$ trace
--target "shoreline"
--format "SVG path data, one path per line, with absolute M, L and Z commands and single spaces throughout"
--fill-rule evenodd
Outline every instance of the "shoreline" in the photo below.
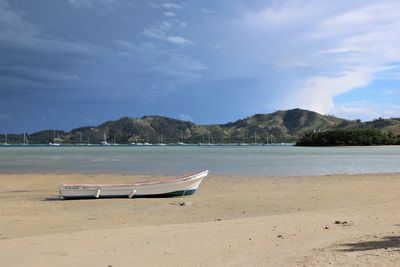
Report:
M 143 173 L 137 172 L 133 173 L 123 172 L 106 172 L 102 171 L 96 172 L 58 171 L 45 171 L 41 172 L 29 171 L 24 172 L 16 171 L 12 172 L 4 171 L 0 172 L 0 177 L 5 176 L 13 176 L 18 175 L 22 176 L 37 175 L 42 175 L 49 176 L 47 175 L 66 176 L 76 176 L 80 177 L 91 176 L 97 176 L 101 177 L 106 175 L 109 177 L 130 177 L 136 182 L 138 177 L 145 179 L 152 179 L 153 176 L 157 179 L 177 177 L 190 175 L 195 172 L 183 172 L 180 174 L 174 175 L 176 174 L 148 173 Z M 252 174 L 244 175 L 230 175 L 214 173 L 211 169 L 209 177 L 227 178 L 232 177 L 237 178 L 241 177 L 250 178 L 260 178 L 264 179 L 273 178 L 286 178 L 295 177 L 297 178 L 314 177 L 347 176 L 362 176 L 379 175 L 377 176 L 386 175 L 400 175 L 400 171 L 396 172 L 391 171 L 385 172 L 380 171 L 376 172 L 354 172 L 321 174 L 306 174 L 293 175 L 289 174 L 281 175 L 256 175 Z M 197 171 L 202 171 L 202 169 L 198 169 Z
M 62 201 L 54 198 L 58 193 L 58 185 L 63 182 L 119 182 L 143 180 L 164 177 L 147 175 L 73 174 L 0 174 L 0 247 L 2 263 L 8 266 L 21 266 L 27 264 L 39 266 L 98 266 L 155 265 L 236 266 L 250 265 L 255 266 L 326 266 L 359 264 L 365 266 L 394 266 L 400 259 L 396 249 L 400 246 L 398 205 L 400 201 L 400 173 L 382 174 L 332 175 L 316 176 L 291 176 L 284 179 L 280 176 L 259 177 L 239 176 L 211 176 L 204 180 L 199 189 L 193 196 L 154 199 L 150 198 L 129 199 L 68 200 Z M 183 200 L 188 206 L 179 206 Z M 335 221 L 347 222 L 335 225 Z

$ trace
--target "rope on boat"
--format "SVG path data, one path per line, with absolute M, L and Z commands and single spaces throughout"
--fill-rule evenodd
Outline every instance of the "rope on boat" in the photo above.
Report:
M 101 190 L 102 189 L 98 188 L 95 195 L 95 198 L 99 198 L 101 191 Z
M 182 200 L 188 188 L 190 185 L 190 184 L 189 182 L 187 186 L 186 186 L 180 199 Z M 183 201 L 182 201 L 179 203 L 181 206 L 185 206 L 185 202 Z M 191 180 L 190 178 L 189 181 Z
M 136 193 L 136 191 L 134 188 L 128 196 L 130 199 L 133 198 L 133 197 Z

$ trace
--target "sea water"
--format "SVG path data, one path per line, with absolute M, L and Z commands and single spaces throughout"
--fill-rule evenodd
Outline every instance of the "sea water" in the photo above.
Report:
M 0 146 L 0 173 L 45 173 L 50 172 L 65 173 L 98 173 L 178 175 L 196 172 L 208 168 L 213 175 L 281 176 L 371 173 L 385 173 L 400 172 L 400 147 L 305 147 L 283 146 L 61 146 L 57 147 L 43 146 Z

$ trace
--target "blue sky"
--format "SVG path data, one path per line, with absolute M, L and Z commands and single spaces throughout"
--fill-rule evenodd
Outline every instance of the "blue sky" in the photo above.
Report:
M 86 125 L 94 125 L 124 116 L 163 115 L 192 121 L 198 123 L 221 123 L 231 121 L 257 113 L 268 113 L 279 109 L 302 108 L 346 118 L 367 120 L 379 117 L 400 117 L 400 1 L 377 1 L 280 0 L 162 1 L 96 0 L 0 0 L 0 132 L 30 132 L 43 129 L 70 129 Z

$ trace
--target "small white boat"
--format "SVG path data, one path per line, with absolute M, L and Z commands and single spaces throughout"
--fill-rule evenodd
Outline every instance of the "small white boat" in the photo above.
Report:
M 20 145 L 28 145 L 29 144 L 28 139 L 26 133 L 24 133 L 23 138 L 23 143 Z
M 62 144 L 58 143 L 54 143 L 50 142 L 49 145 L 50 146 L 59 146 Z
M 141 143 L 131 143 L 131 145 L 136 146 L 142 146 L 145 144 Z
M 109 146 L 110 144 L 109 142 L 108 144 L 107 137 L 107 136 L 105 132 L 103 134 L 103 139 L 100 144 L 105 146 Z
M 56 139 L 56 134 L 54 130 L 53 133 L 53 142 L 51 142 L 50 141 L 49 146 L 59 146 L 61 145 L 60 140 L 60 139 L 58 136 Z
M 7 146 L 11 144 L 8 143 L 7 133 L 5 133 L 4 141 L 1 145 Z
M 126 197 L 130 198 L 137 197 L 166 197 L 190 195 L 195 193 L 203 179 L 207 176 L 209 172 L 207 169 L 198 173 L 186 176 L 152 181 L 138 182 L 130 184 L 64 184 L 59 187 L 59 194 L 60 198 L 69 199 L 94 198 Z

